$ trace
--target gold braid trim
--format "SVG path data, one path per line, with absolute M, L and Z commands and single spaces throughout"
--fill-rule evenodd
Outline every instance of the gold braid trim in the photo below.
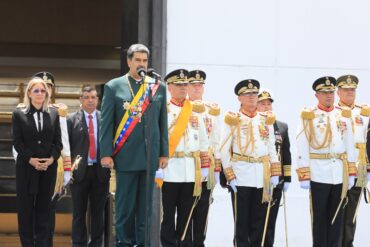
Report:
M 63 159 L 60 157 L 57 161 L 57 174 L 55 186 L 54 191 L 54 193 L 59 193 L 61 192 L 63 187 L 64 173 Z
M 341 193 L 341 200 L 345 199 L 347 196 L 348 187 L 349 181 L 349 165 L 347 159 L 347 154 L 343 153 L 340 158 L 342 160 L 343 174 L 342 192 Z
M 356 187 L 360 187 L 362 188 L 366 187 L 367 183 L 367 168 L 366 149 L 366 143 L 356 143 L 356 148 L 359 149 L 359 154 L 357 166 L 357 178 Z M 350 176 L 351 174 L 351 166 L 350 168 Z
M 194 157 L 195 167 L 195 176 L 194 185 L 193 196 L 196 197 L 200 196 L 202 192 L 202 180 L 201 167 L 200 152 L 198 151 L 199 152 L 194 152 L 193 157 Z
M 232 168 L 230 167 L 227 168 L 226 167 L 223 171 L 228 182 L 229 182 L 237 177 L 235 175 Z
M 209 173 L 207 183 L 207 189 L 210 190 L 214 188 L 215 186 L 215 160 L 212 148 L 209 148 L 209 156 L 210 162 Z
M 222 164 L 221 159 L 215 159 L 215 172 L 221 172 L 222 168 L 221 170 L 222 167 Z
M 285 177 L 291 177 L 291 165 L 284 165 L 283 168 L 283 172 Z
M 271 197 L 270 190 L 272 189 L 270 181 L 271 174 L 270 167 L 269 156 L 267 155 L 261 157 L 263 166 L 263 188 L 262 203 L 266 202 L 270 202 L 272 198 Z
M 279 162 L 271 164 L 271 176 L 282 176 L 282 169 L 281 164 L 282 163 Z
M 210 166 L 210 157 L 208 152 L 200 152 L 200 158 L 201 164 L 201 168 L 209 168 Z
M 310 168 L 308 167 L 303 167 L 296 169 L 296 170 L 298 177 L 299 181 L 309 181 L 311 179 L 310 174 Z
M 318 142 L 313 124 L 313 119 L 307 120 L 303 120 L 304 132 L 309 143 L 310 147 L 317 150 L 329 147 L 332 141 L 332 133 L 331 128 L 329 122 L 329 116 L 327 116 L 327 121 L 324 140 L 321 144 Z

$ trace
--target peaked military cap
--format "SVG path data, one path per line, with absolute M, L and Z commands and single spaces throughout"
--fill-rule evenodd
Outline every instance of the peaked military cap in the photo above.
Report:
M 198 70 L 194 70 L 189 72 L 189 77 L 188 79 L 189 83 L 200 83 L 204 84 L 205 82 L 206 77 L 206 73 L 204 71 Z
M 246 80 L 241 81 L 235 86 L 234 91 L 234 93 L 239 96 L 239 95 L 247 93 L 257 93 L 259 92 L 260 84 L 257 80 L 253 79 L 248 79 Z
M 188 79 L 189 73 L 186 69 L 178 69 L 171 72 L 165 76 L 164 81 L 168 84 L 172 84 L 170 83 L 177 84 L 186 84 L 188 83 Z
M 335 85 L 339 88 L 352 88 L 356 89 L 359 82 L 358 78 L 356 76 L 352 75 L 342 75 L 344 76 L 340 76 L 337 80 L 337 84 Z
M 318 79 L 313 83 L 312 87 L 314 91 L 319 92 L 328 92 L 335 91 L 336 81 L 337 80 L 333 77 L 329 76 L 325 76 Z
M 41 71 L 43 72 L 39 72 L 33 75 L 32 78 L 38 77 L 44 80 L 46 84 L 48 84 L 52 86 L 53 87 L 55 83 L 53 74 L 50 74 L 52 73 L 45 71 Z
M 264 100 L 268 99 L 272 102 L 271 103 L 274 101 L 272 95 L 272 93 L 267 89 L 261 89 L 258 95 L 258 102 Z

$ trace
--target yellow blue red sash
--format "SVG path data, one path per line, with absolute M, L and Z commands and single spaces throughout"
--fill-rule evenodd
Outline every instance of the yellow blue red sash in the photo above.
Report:
M 123 146 L 129 136 L 132 132 L 141 118 L 136 115 L 137 113 L 127 110 L 121 120 L 116 132 L 113 144 L 114 146 L 114 151 L 113 155 L 116 155 Z M 146 82 L 149 77 L 145 77 L 144 81 L 132 101 L 129 107 L 135 106 L 140 103 L 142 103 L 142 110 L 141 112 L 143 116 L 146 109 L 149 104 L 149 90 L 150 84 L 148 87 Z M 152 91 L 152 97 L 154 96 L 160 84 L 161 83 L 153 84 Z

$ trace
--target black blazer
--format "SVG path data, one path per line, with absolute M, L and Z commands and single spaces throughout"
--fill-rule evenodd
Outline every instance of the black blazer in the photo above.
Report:
M 82 156 L 82 160 L 79 164 L 78 169 L 73 171 L 73 178 L 76 183 L 81 182 L 85 177 L 88 159 L 89 145 L 89 139 L 88 128 L 83 110 L 82 110 L 69 114 L 67 118 L 67 125 L 69 137 L 71 155 L 72 163 L 78 155 Z M 109 181 L 110 175 L 110 169 L 104 168 L 100 165 L 99 142 L 100 112 L 100 111 L 97 111 L 97 119 L 98 127 L 97 125 L 98 132 L 97 141 L 98 139 L 97 156 L 97 173 L 99 181 L 103 183 Z
M 291 182 L 291 174 L 289 173 L 284 173 L 284 167 L 290 167 L 291 165 L 291 161 L 290 142 L 288 132 L 288 126 L 285 122 L 276 121 L 274 124 L 274 130 L 276 141 L 276 148 L 277 152 L 280 145 L 280 155 L 281 159 L 282 171 L 283 176 L 281 178 L 280 176 L 280 181 L 283 180 L 286 182 Z
M 24 183 L 28 183 L 31 192 L 37 193 L 38 189 L 38 178 L 40 172 L 35 169 L 29 164 L 29 160 L 31 157 L 36 158 L 48 158 L 52 156 L 54 159 L 54 163 L 47 169 L 53 169 L 56 165 L 62 149 L 61 132 L 58 112 L 50 107 L 48 112 L 43 112 L 43 128 L 41 132 L 38 132 L 33 114 L 35 113 L 34 107 L 26 114 L 21 108 L 17 108 L 13 113 L 12 118 L 12 124 L 13 146 L 18 153 L 16 161 L 17 169 L 24 170 L 22 177 L 17 179 L 25 179 Z

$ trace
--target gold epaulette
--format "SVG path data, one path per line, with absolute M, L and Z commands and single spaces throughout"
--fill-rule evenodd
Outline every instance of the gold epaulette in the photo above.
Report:
M 214 116 L 219 116 L 220 114 L 220 108 L 218 104 L 214 103 L 206 103 L 206 105 L 209 109 L 208 110 L 208 114 Z
M 353 117 L 352 116 L 352 110 L 348 107 L 342 107 L 344 106 L 340 107 L 341 111 L 341 113 L 342 117 L 349 118 Z
M 198 113 L 204 113 L 206 109 L 205 110 L 205 106 L 203 102 L 198 100 L 194 101 L 192 103 L 192 111 Z
M 312 109 L 304 108 L 301 112 L 301 118 L 304 120 L 313 120 L 315 117 L 314 109 Z
M 361 110 L 360 115 L 367 117 L 370 117 L 370 107 L 367 105 L 362 105 L 364 106 L 360 106 Z
M 55 103 L 51 105 L 53 107 L 57 109 L 58 111 L 59 116 L 64 117 L 66 117 L 68 113 L 68 106 L 62 103 Z
M 265 118 L 265 121 L 266 125 L 271 125 L 275 123 L 276 119 L 276 117 L 274 113 L 272 112 L 259 112 L 260 115 Z
M 224 122 L 229 125 L 234 126 L 238 125 L 240 122 L 240 117 L 237 113 L 231 112 L 227 112 L 224 119 Z
M 25 104 L 24 103 L 20 103 L 15 107 L 18 108 L 25 108 Z

